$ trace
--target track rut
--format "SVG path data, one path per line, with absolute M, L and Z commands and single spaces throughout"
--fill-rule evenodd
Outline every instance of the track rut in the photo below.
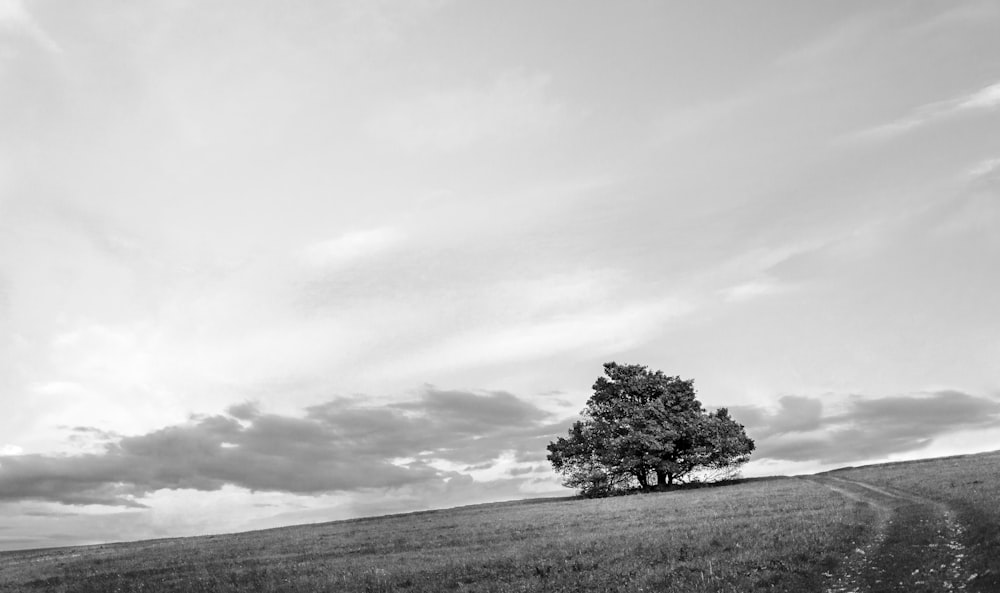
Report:
M 856 501 L 871 505 L 877 516 L 871 539 L 862 543 L 846 558 L 836 573 L 827 575 L 830 581 L 825 589 L 827 593 L 906 593 L 964 591 L 976 575 L 969 573 L 965 565 L 965 546 L 961 543 L 964 530 L 953 510 L 943 503 L 906 491 L 833 475 L 816 475 L 805 478 Z

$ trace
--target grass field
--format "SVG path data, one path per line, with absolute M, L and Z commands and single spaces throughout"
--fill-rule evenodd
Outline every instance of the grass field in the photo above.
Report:
M 965 530 L 965 543 L 969 571 L 976 575 L 976 589 L 989 592 L 1000 591 L 1000 451 L 983 454 L 923 460 L 893 464 L 884 464 L 840 470 L 830 473 L 911 492 L 945 503 L 955 511 Z
M 239 534 L 45 550 L 0 553 L 0 591 L 102 592 L 173 591 L 215 592 L 396 591 L 421 592 L 456 591 L 659 591 L 676 592 L 823 591 L 847 556 L 872 537 L 877 511 L 863 500 L 847 497 L 810 479 L 774 478 L 715 487 L 602 499 L 543 499 L 285 528 Z M 998 511 L 992 497 L 997 493 L 1000 453 L 848 470 L 840 474 L 948 500 L 968 523 L 969 552 L 978 571 L 996 571 Z M 991 591 L 987 578 L 967 590 Z

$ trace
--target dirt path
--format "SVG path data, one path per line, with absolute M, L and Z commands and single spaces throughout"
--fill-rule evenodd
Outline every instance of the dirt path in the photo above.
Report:
M 847 557 L 836 574 L 829 575 L 830 581 L 826 589 L 827 593 L 949 592 L 966 590 L 966 584 L 976 576 L 968 573 L 964 565 L 965 549 L 961 541 L 964 528 L 947 505 L 909 492 L 836 476 L 824 475 L 806 478 L 851 499 L 871 505 L 878 512 L 872 538 Z

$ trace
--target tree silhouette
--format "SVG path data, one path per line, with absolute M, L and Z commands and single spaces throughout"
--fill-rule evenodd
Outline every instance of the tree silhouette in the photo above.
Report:
M 693 381 L 669 376 L 641 365 L 621 365 L 611 362 L 604 364 L 604 376 L 598 378 L 593 387 L 594 391 L 582 413 L 583 419 L 574 423 L 566 436 L 548 444 L 548 458 L 555 470 L 564 475 L 564 485 L 580 489 L 582 494 L 589 496 L 605 495 L 637 486 L 642 489 L 664 488 L 687 480 L 697 473 L 730 475 L 747 460 L 756 445 L 745 433 L 744 427 L 731 418 L 726 408 L 707 413 L 696 397 Z

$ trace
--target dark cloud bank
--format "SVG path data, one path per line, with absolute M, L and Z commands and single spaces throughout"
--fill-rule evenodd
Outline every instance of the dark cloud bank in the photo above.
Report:
M 379 407 L 366 407 L 361 399 L 340 398 L 306 409 L 302 418 L 262 413 L 254 404 L 244 403 L 229 408 L 226 415 L 206 417 L 139 436 L 120 437 L 104 445 L 101 453 L 68 456 L 22 455 L 0 458 L 0 500 L 42 500 L 62 503 L 142 506 L 136 499 L 155 490 L 185 488 L 210 491 L 229 484 L 253 490 L 311 494 L 463 481 L 469 477 L 459 472 L 443 472 L 427 463 L 439 458 L 471 469 L 489 467 L 502 451 L 514 451 L 516 460 L 530 462 L 544 459 L 545 445 L 569 423 L 553 422 L 549 413 L 506 392 L 475 393 L 426 389 L 417 400 Z M 75 431 L 93 433 L 93 429 L 78 427 Z
M 474 393 L 427 388 L 416 400 L 378 407 L 366 406 L 362 399 L 340 398 L 306 409 L 301 417 L 263 413 L 251 402 L 233 406 L 223 415 L 197 418 L 188 423 L 137 436 L 121 437 L 85 427 L 74 428 L 78 436 L 100 436 L 105 442 L 102 452 L 70 456 L 22 455 L 0 457 L 0 501 L 39 500 L 70 504 L 96 504 L 141 507 L 141 497 L 156 490 L 186 488 L 211 492 L 229 484 L 253 490 L 305 494 L 419 487 L 434 490 L 469 487 L 472 478 L 462 472 L 441 471 L 428 463 L 437 458 L 470 470 L 489 468 L 503 451 L 513 451 L 517 460 L 545 470 L 545 445 L 568 428 L 570 419 L 560 419 L 507 392 Z M 755 459 L 846 463 L 919 449 L 936 437 L 955 430 L 1000 426 L 1000 402 L 955 391 L 943 391 L 924 395 L 877 398 L 850 397 L 838 413 L 826 414 L 821 399 L 786 395 L 777 410 L 737 405 L 729 409 L 758 443 Z M 497 488 L 508 490 L 515 481 L 531 481 L 530 470 L 523 466 L 512 469 Z
M 820 398 L 795 396 L 785 396 L 779 400 L 780 407 L 774 412 L 760 407 L 735 406 L 730 409 L 735 418 L 746 425 L 748 433 L 758 442 L 754 458 L 793 461 L 817 461 L 823 463 L 842 463 L 882 458 L 888 455 L 921 449 L 931 443 L 936 437 L 959 430 L 1000 427 L 1000 401 L 949 390 L 920 395 L 875 398 L 849 397 L 842 411 L 827 414 Z

